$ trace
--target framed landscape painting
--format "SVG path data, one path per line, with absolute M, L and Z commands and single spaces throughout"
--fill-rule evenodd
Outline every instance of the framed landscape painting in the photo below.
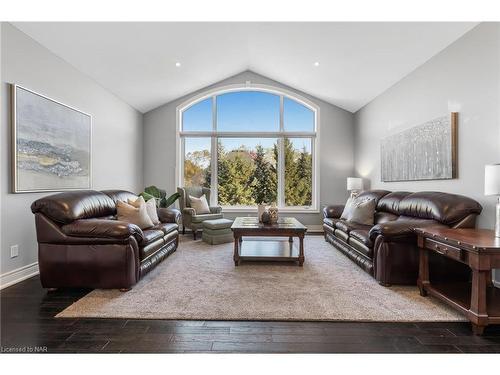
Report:
M 13 193 L 87 189 L 91 189 L 91 142 L 92 120 L 90 115 L 49 98 L 17 85 L 12 85 L 12 135 L 13 143 L 12 148 L 13 154 L 12 161 Z

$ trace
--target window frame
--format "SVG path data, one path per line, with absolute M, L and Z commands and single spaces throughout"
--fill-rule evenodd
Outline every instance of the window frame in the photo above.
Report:
M 175 178 L 176 186 L 182 186 L 184 179 L 184 160 L 185 154 L 184 141 L 185 137 L 211 137 L 211 194 L 210 205 L 217 205 L 218 192 L 217 169 L 217 146 L 218 138 L 277 138 L 279 150 L 278 171 L 278 200 L 277 204 L 280 211 L 292 213 L 319 213 L 319 156 L 320 109 L 318 105 L 290 90 L 259 84 L 252 84 L 248 82 L 243 85 L 231 85 L 215 88 L 196 95 L 180 104 L 176 109 L 176 151 Z M 279 96 L 280 100 L 279 117 L 279 130 L 266 132 L 217 132 L 217 95 L 241 91 L 257 91 L 269 93 Z M 313 162 L 312 171 L 312 206 L 285 206 L 284 187 L 285 170 L 284 165 L 284 138 L 311 138 L 311 153 Z M 290 98 L 314 112 L 314 129 L 310 132 L 285 132 L 284 127 L 284 97 Z M 212 97 L 212 131 L 182 131 L 182 118 L 183 112 L 200 102 Z M 224 212 L 251 212 L 256 211 L 256 206 L 222 206 Z

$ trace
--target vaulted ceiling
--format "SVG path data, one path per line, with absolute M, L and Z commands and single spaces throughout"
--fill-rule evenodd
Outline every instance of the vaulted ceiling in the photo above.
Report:
M 352 112 L 356 111 L 474 27 L 476 23 L 361 23 L 332 22 L 328 23 L 139 23 L 73 23 L 12 23 L 31 37 L 140 111 L 145 112 L 172 100 L 245 70 L 250 70 L 305 92 Z

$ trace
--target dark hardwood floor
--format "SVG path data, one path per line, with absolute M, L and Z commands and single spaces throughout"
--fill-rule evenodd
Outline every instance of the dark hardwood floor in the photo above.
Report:
M 148 353 L 199 352 L 290 353 L 483 353 L 500 352 L 500 326 L 489 326 L 482 337 L 472 335 L 469 323 L 379 323 L 357 322 L 281 322 L 259 321 L 184 321 L 105 319 L 64 319 L 53 317 L 70 304 L 86 294 L 89 290 L 60 290 L 52 293 L 42 289 L 37 276 L 0 291 L 1 317 L 1 352 L 24 351 L 58 353 Z

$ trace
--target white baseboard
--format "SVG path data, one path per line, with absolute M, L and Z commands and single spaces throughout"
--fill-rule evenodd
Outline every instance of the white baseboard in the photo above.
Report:
M 38 274 L 39 273 L 38 262 L 37 262 L 27 265 L 0 275 L 0 290 L 8 287 Z

